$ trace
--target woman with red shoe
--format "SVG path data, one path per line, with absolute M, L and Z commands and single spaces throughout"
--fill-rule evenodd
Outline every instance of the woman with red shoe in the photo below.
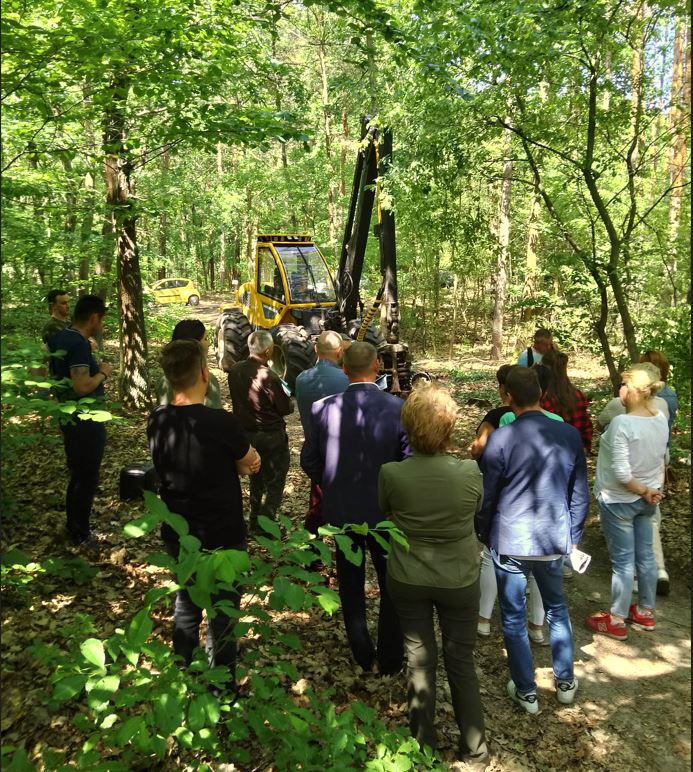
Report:
M 656 596 L 657 570 L 652 544 L 652 523 L 656 507 L 662 498 L 668 430 L 667 418 L 651 402 L 662 386 L 658 369 L 649 363 L 642 363 L 623 373 L 619 396 L 626 409 L 626 414 L 614 417 L 600 441 L 594 490 L 599 508 L 601 525 L 605 535 L 612 563 L 612 603 L 610 612 L 597 612 L 586 619 L 587 627 L 594 632 L 621 640 L 627 639 L 626 620 L 634 627 L 649 632 L 655 629 L 654 609 Z M 636 569 L 639 583 L 639 604 L 631 604 L 634 576 Z

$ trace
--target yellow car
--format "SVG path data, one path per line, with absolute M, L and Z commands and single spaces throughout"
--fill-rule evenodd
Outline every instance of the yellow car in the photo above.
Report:
M 167 278 L 158 281 L 153 284 L 148 292 L 156 303 L 163 304 L 181 303 L 193 306 L 198 306 L 200 299 L 200 295 L 197 283 L 189 279 L 183 278 Z

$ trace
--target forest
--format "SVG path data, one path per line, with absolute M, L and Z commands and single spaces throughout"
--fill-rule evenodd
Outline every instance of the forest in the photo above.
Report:
M 505 665 L 500 624 L 475 652 L 494 770 L 601 769 L 687 769 L 690 765 L 690 207 L 690 26 L 688 5 L 678 0 L 424 0 L 5 0 L 2 17 L 2 532 L 2 764 L 8 769 L 373 770 L 446 769 L 453 759 L 421 748 L 407 733 L 405 675 L 369 680 L 357 674 L 346 644 L 335 585 L 309 569 L 314 556 L 302 525 L 310 483 L 297 464 L 304 436 L 297 415 L 287 420 L 291 461 L 279 523 L 268 521 L 245 559 L 194 551 L 174 569 L 183 584 L 194 574 L 201 605 L 209 604 L 216 570 L 228 582 L 242 576 L 247 600 L 237 624 L 243 699 L 229 699 L 213 690 L 218 673 L 199 657 L 187 672 L 170 657 L 171 565 L 157 537 L 159 524 L 176 520 L 156 496 L 124 502 L 118 492 L 120 469 L 149 459 L 145 426 L 161 371 L 157 357 L 179 319 L 200 318 L 211 336 L 210 367 L 222 384 L 223 407 L 231 407 L 225 374 L 214 351 L 219 310 L 236 302 L 235 287 L 254 280 L 258 234 L 310 234 L 334 275 L 340 263 L 364 125 L 392 132 L 393 152 L 379 178 L 359 294 L 367 306 L 382 285 L 377 234 L 383 210 L 395 224 L 400 333 L 415 367 L 448 385 L 462 412 L 452 452 L 463 458 L 486 408 L 498 403 L 495 370 L 527 348 L 536 329 L 546 327 L 570 358 L 570 377 L 590 398 L 592 419 L 619 390 L 622 372 L 648 349 L 665 352 L 680 406 L 672 431 L 662 534 L 674 589 L 662 604 L 669 631 L 627 652 L 595 645 L 573 616 L 585 680 L 594 680 L 593 703 L 549 712 L 543 725 L 514 714 L 497 685 Z M 113 367 L 104 407 L 89 397 L 67 404 L 50 398 L 41 331 L 48 318 L 47 293 L 58 288 L 69 296 L 71 310 L 82 295 L 97 295 L 108 307 L 95 355 Z M 70 412 L 107 425 L 108 437 L 94 513 L 105 535 L 96 559 L 62 542 L 67 474 L 58 423 Z M 594 505 L 585 532 L 593 567 L 571 585 L 571 613 L 587 612 L 609 595 L 609 559 Z M 182 277 L 195 285 L 196 303 L 161 305 L 151 299 L 157 281 Z M 456 729 L 449 694 L 440 697 L 440 732 L 451 747 Z M 547 684 L 551 654 L 541 649 L 536 658 Z M 327 547 L 320 554 L 329 571 L 335 559 Z M 345 535 L 324 533 L 328 546 Z

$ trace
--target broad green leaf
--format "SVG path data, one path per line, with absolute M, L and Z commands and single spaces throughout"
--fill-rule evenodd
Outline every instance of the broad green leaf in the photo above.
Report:
M 151 633 L 153 628 L 153 623 L 149 615 L 149 609 L 145 607 L 138 612 L 128 626 L 126 630 L 126 637 L 129 643 L 135 647 L 140 647 L 144 644 Z
M 73 698 L 80 693 L 85 686 L 88 679 L 88 675 L 73 675 L 62 679 L 56 683 L 53 693 L 53 697 L 59 702 L 63 702 Z
M 336 544 L 348 561 L 357 566 L 360 566 L 363 560 L 363 555 L 362 551 L 359 547 L 355 547 L 353 540 L 349 536 L 337 534 L 334 537 Z
M 261 515 L 258 518 L 258 523 L 264 530 L 272 535 L 277 540 L 281 539 L 281 532 L 278 524 L 272 520 L 265 516 Z
M 91 638 L 84 641 L 80 646 L 80 650 L 87 661 L 101 669 L 103 669 L 105 665 L 105 656 L 104 645 L 102 641 L 94 638 Z

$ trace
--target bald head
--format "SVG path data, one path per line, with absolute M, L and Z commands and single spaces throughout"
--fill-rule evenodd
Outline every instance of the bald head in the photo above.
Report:
M 318 337 L 316 341 L 315 348 L 318 358 L 326 360 L 337 364 L 341 361 L 342 345 L 342 341 L 339 333 L 332 331 L 324 331 Z
M 372 344 L 365 342 L 354 342 L 350 347 L 343 352 L 343 368 L 351 382 L 362 381 L 369 381 L 374 382 L 377 376 L 379 369 L 379 365 L 376 348 Z

